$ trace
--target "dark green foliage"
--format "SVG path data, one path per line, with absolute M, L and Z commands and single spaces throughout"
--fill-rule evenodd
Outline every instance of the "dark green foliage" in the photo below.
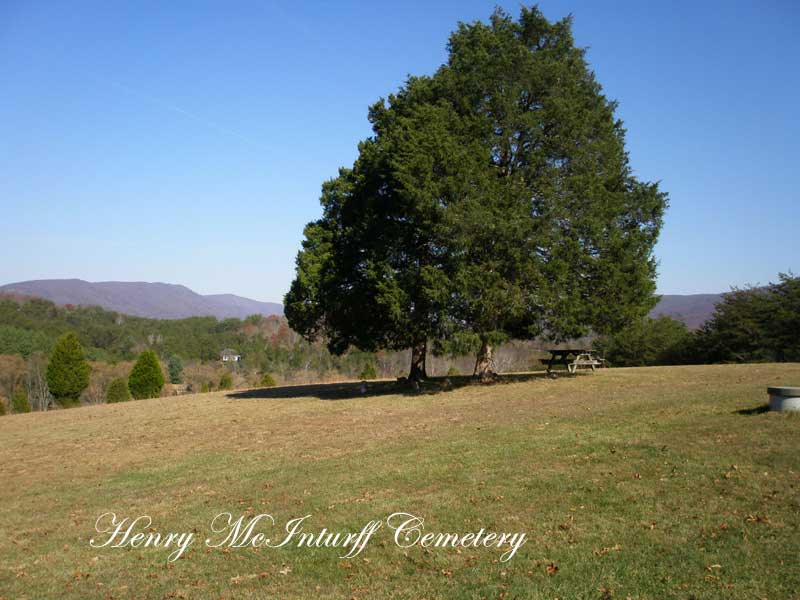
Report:
M 169 360 L 168 365 L 168 371 L 171 384 L 179 384 L 182 382 L 182 378 L 183 364 L 180 358 L 176 355 L 172 355 Z
M 458 368 L 453 365 L 451 365 L 448 369 L 446 376 L 449 377 L 460 376 L 460 372 Z
M 108 386 L 106 392 L 106 401 L 109 403 L 114 403 L 128 401 L 131 399 L 131 394 L 128 385 L 128 380 L 124 378 L 119 378 L 111 381 Z
M 201 388 L 200 393 L 207 393 L 211 391 L 211 387 L 212 387 L 208 382 L 201 384 Z
M 0 395 L 0 416 L 2 416 L 6 415 L 6 410 L 5 401 Z
M 119 314 L 96 307 L 75 307 L 69 310 L 45 300 L 35 299 L 14 300 L 0 297 L 0 353 L 16 353 L 25 356 L 38 351 L 50 352 L 59 336 L 71 331 L 76 333 L 89 359 L 109 361 L 132 360 L 136 358 L 135 347 L 150 346 L 163 357 L 177 355 L 186 359 L 218 360 L 220 349 L 227 347 L 246 348 L 249 356 L 251 346 L 258 344 L 258 339 L 250 339 L 244 333 L 242 321 L 235 319 L 218 320 L 212 317 L 196 317 L 174 320 L 150 319 Z M 277 320 L 277 316 L 263 319 L 262 321 Z
M 220 390 L 229 390 L 233 389 L 233 379 L 230 373 L 223 373 L 220 378 L 218 388 Z
M 90 366 L 84 356 L 83 348 L 74 332 L 69 332 L 61 337 L 56 343 L 51 354 L 46 373 L 46 379 L 50 392 L 59 404 L 65 407 L 75 406 L 79 403 L 80 395 L 89 385 Z
M 735 289 L 723 297 L 712 317 L 698 333 L 695 348 L 695 361 L 709 363 L 723 362 L 786 361 L 800 361 L 800 277 L 780 273 L 779 283 L 760 288 Z
M 374 364 L 368 362 L 364 367 L 358 376 L 358 379 L 364 380 L 368 380 L 377 379 L 377 371 Z
M 690 360 L 689 354 L 693 338 L 692 334 L 683 323 L 664 316 L 657 319 L 647 318 L 638 320 L 614 335 L 600 338 L 594 342 L 594 347 L 608 362 L 610 366 L 625 367 L 638 366 L 683 364 Z
M 265 387 L 272 387 L 276 386 L 276 382 L 272 375 L 267 373 L 263 375 L 260 382 L 260 386 Z
M 33 331 L 5 324 L 0 324 L 0 354 L 19 354 L 26 358 L 31 355 L 38 352 L 47 353 L 51 351 L 53 345 L 51 339 L 44 333 L 40 331 Z
M 141 353 L 133 367 L 128 379 L 128 386 L 131 394 L 135 399 L 153 398 L 158 397 L 165 382 L 165 379 L 157 356 L 153 350 L 148 350 Z
M 11 406 L 13 413 L 25 413 L 32 412 L 27 393 L 24 388 L 18 386 L 12 397 Z
M 491 150 L 481 193 L 457 204 L 452 238 L 460 252 L 455 276 L 456 290 L 461 302 L 456 313 L 482 341 L 501 333 L 520 339 L 541 335 L 558 340 L 581 336 L 589 331 L 611 331 L 644 314 L 653 304 L 655 265 L 652 254 L 667 199 L 655 184 L 639 183 L 631 174 L 625 149 L 623 124 L 613 115 L 617 104 L 606 99 L 584 59 L 584 51 L 573 44 L 570 18 L 550 24 L 537 8 L 523 10 L 517 23 L 501 10 L 494 13 L 489 24 L 462 25 L 450 38 L 450 62 L 437 73 L 446 81 L 454 107 L 461 113 L 473 116 L 482 145 Z
M 518 21 L 497 10 L 489 23 L 462 24 L 450 38 L 448 62 L 431 77 L 413 77 L 396 93 L 370 107 L 373 136 L 360 144 L 356 163 L 322 186 L 323 217 L 307 226 L 295 277 L 284 304 L 290 325 L 309 340 L 326 337 L 330 351 L 338 354 L 353 346 L 366 350 L 412 348 L 411 378 L 424 377 L 426 341 L 435 340 L 434 350 L 452 353 L 481 348 L 491 357 L 491 346 L 510 337 L 527 339 L 542 335 L 557 340 L 583 335 L 589 331 L 609 332 L 645 315 L 654 302 L 655 261 L 652 256 L 667 198 L 654 184 L 636 181 L 628 164 L 622 124 L 614 115 L 616 104 L 606 99 L 572 37 L 570 19 L 550 24 L 536 8 L 523 10 Z

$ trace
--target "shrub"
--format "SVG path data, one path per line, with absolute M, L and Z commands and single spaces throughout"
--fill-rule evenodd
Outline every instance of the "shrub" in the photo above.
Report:
M 375 366 L 373 363 L 367 363 L 363 368 L 359 375 L 359 379 L 366 380 L 377 379 L 377 374 Z
M 263 387 L 272 387 L 276 386 L 276 382 L 272 375 L 267 373 L 263 375 L 259 384 Z
M 691 346 L 693 337 L 684 324 L 664 315 L 656 319 L 646 318 L 634 322 L 612 336 L 596 339 L 594 347 L 612 366 L 623 367 L 683 364 Z
M 25 413 L 32 412 L 27 393 L 22 387 L 18 387 L 13 394 L 11 404 L 12 412 L 17 413 Z
M 460 376 L 460 372 L 458 368 L 453 365 L 451 365 L 448 370 L 446 374 L 447 377 Z
M 181 359 L 176 355 L 172 355 L 169 360 L 168 365 L 168 371 L 171 384 L 180 384 L 182 381 L 182 377 L 183 365 Z
M 113 403 L 127 401 L 131 399 L 131 394 L 128 385 L 128 381 L 122 377 L 111 381 L 108 386 L 106 392 L 106 399 L 108 403 Z
M 221 390 L 231 390 L 233 387 L 233 381 L 232 377 L 230 373 L 225 373 L 220 377 L 218 389 Z
M 89 384 L 90 367 L 84 356 L 84 351 L 75 333 L 71 332 L 59 338 L 52 352 L 46 373 L 46 378 L 49 389 L 56 401 L 64 407 L 76 406 L 79 402 L 80 396 Z
M 210 392 L 210 387 L 209 383 L 205 382 L 201 385 L 200 393 L 206 393 Z
M 765 287 L 750 287 L 743 289 L 735 289 L 725 295 L 716 306 L 714 315 L 704 325 L 697 335 L 694 351 L 695 362 L 762 362 L 766 361 L 793 362 L 800 360 L 800 277 L 789 274 L 780 274 L 780 283 L 772 283 Z
M 151 350 L 147 350 L 140 354 L 129 376 L 128 383 L 129 389 L 133 397 L 137 399 L 151 398 L 158 397 L 165 382 L 165 380 L 157 355 Z
M 5 400 L 4 400 L 2 396 L 0 396 L 0 416 L 2 416 L 6 414 Z

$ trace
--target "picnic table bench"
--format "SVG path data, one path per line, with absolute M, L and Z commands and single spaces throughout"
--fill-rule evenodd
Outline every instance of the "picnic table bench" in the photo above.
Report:
M 543 364 L 547 364 L 547 373 L 551 373 L 555 365 L 563 365 L 569 373 L 575 373 L 580 367 L 589 368 L 593 371 L 598 367 L 602 367 L 604 362 L 603 359 L 597 358 L 591 350 L 583 349 L 550 349 L 550 358 L 539 359 Z

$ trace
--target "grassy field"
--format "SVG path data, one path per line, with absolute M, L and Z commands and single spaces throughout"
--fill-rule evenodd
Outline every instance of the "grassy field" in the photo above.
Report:
M 395 394 L 390 384 L 376 385 L 368 395 L 354 397 L 355 386 L 302 387 L 229 395 L 218 393 L 5 417 L 0 422 L 0 598 L 488 598 L 654 598 L 800 598 L 800 417 L 763 411 L 766 384 L 799 384 L 800 364 L 623 369 L 549 380 L 539 375 L 490 386 L 467 386 L 440 393 Z M 492 548 L 399 548 L 385 524 L 357 557 L 343 560 L 335 548 L 205 548 L 212 518 L 222 511 L 244 516 L 267 512 L 276 518 L 275 540 L 288 519 L 309 514 L 306 530 L 358 531 L 369 521 L 402 511 L 424 517 L 426 532 L 526 532 L 527 541 L 510 561 L 500 562 L 502 551 Z M 109 510 L 127 518 L 148 514 L 158 532 L 195 532 L 197 540 L 180 559 L 170 563 L 163 548 L 91 548 L 97 517 Z

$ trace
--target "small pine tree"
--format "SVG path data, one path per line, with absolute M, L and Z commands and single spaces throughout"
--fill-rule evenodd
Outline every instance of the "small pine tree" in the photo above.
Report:
M 168 371 L 171 384 L 180 384 L 182 381 L 182 377 L 183 365 L 181 359 L 176 355 L 172 355 L 169 360 L 168 365 Z
M 157 355 L 151 350 L 147 350 L 140 354 L 129 376 L 128 382 L 128 386 L 132 396 L 137 399 L 152 398 L 158 397 L 165 382 L 165 380 Z
M 264 374 L 259 384 L 263 387 L 272 387 L 276 386 L 275 380 L 271 374 L 267 373 L 268 374 Z
M 21 387 L 17 387 L 12 397 L 11 406 L 13 413 L 27 413 L 32 411 L 26 391 Z
M 89 376 L 91 368 L 84 355 L 84 351 L 75 333 L 71 332 L 61 337 L 56 343 L 50 358 L 46 373 L 46 380 L 51 393 L 58 403 L 65 407 L 75 406 L 79 403 L 80 395 L 89 386 Z
M 377 379 L 377 373 L 374 363 L 367 363 L 363 368 L 359 375 L 359 379 L 368 380 Z
M 127 401 L 131 400 L 131 394 L 128 385 L 128 381 L 124 378 L 119 378 L 113 380 L 110 382 L 106 391 L 106 399 L 108 403 L 113 403 Z
M 233 388 L 233 381 L 232 377 L 230 373 L 225 373 L 220 377 L 218 389 L 221 390 L 229 390 Z

